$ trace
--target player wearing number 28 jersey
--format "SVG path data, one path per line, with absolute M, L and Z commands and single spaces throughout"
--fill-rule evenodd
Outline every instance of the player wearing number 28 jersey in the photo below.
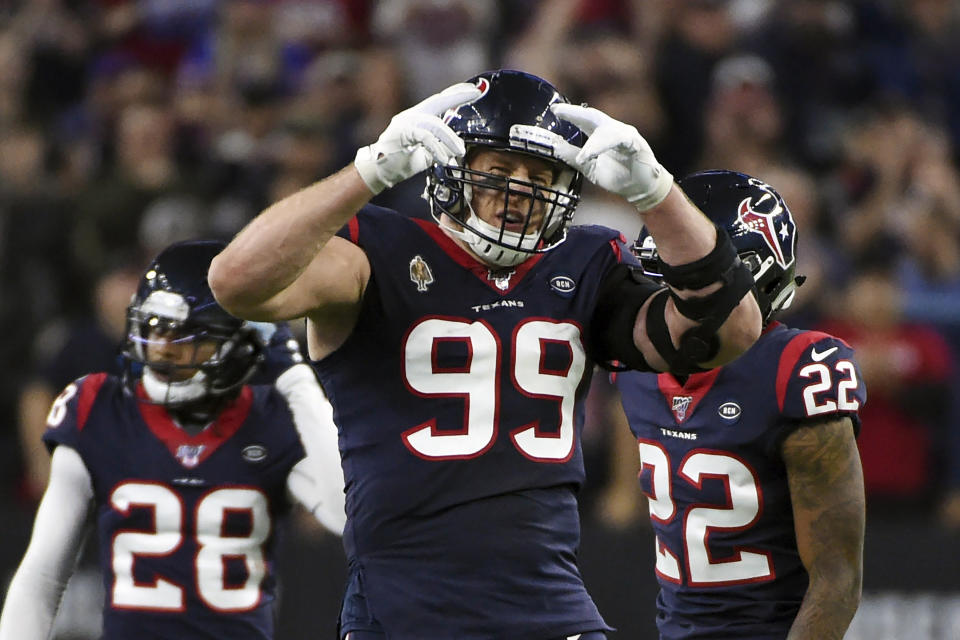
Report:
M 187 242 L 165 249 L 146 270 L 129 310 L 124 356 L 128 371 L 124 378 L 93 372 L 68 385 L 52 406 L 43 440 L 53 452 L 50 483 L 40 505 L 30 546 L 12 583 L 0 621 L 2 640 L 41 640 L 48 637 L 61 594 L 71 572 L 88 523 L 96 523 L 105 592 L 102 636 L 105 640 L 223 638 L 272 639 L 276 582 L 273 559 L 279 528 L 296 498 L 329 528 L 339 534 L 344 522 L 342 482 L 330 409 L 310 367 L 303 362 L 287 326 L 255 326 L 230 316 L 214 302 L 205 278 L 210 259 L 223 247 L 219 242 Z M 256 376 L 274 384 L 245 384 Z
M 766 324 L 765 332 L 743 356 L 724 366 L 682 377 L 628 372 L 615 374 L 625 413 L 638 442 L 641 463 L 640 484 L 649 501 L 650 518 L 656 535 L 656 573 L 660 586 L 657 622 L 662 639 L 750 638 L 754 640 L 842 638 L 859 602 L 864 511 L 862 475 L 854 437 L 860 426 L 858 411 L 865 401 L 865 389 L 851 348 L 844 341 L 820 332 L 791 329 L 771 319 L 792 300 L 798 279 L 794 275 L 796 228 L 786 204 L 770 186 L 740 173 L 716 171 L 694 174 L 680 181 L 687 194 L 712 220 L 726 227 L 743 260 L 756 276 L 756 293 Z M 643 233 L 637 245 L 646 272 L 654 276 L 660 272 L 655 244 Z

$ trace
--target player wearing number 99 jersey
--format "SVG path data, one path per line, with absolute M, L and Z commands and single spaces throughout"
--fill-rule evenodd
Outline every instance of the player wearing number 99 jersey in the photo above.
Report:
M 550 82 L 519 71 L 497 69 L 451 87 L 396 115 L 376 143 L 358 150 L 354 164 L 266 208 L 211 263 L 211 286 L 226 309 L 250 319 L 275 320 L 306 316 L 310 351 L 335 410 L 347 490 L 348 523 L 343 537 L 351 571 L 341 613 L 341 638 L 409 640 L 548 639 L 603 636 L 607 626 L 585 589 L 575 560 L 580 539 L 576 495 L 584 477 L 580 438 L 584 401 L 595 361 L 618 359 L 645 370 L 679 370 L 692 363 L 730 361 L 760 335 L 759 309 L 748 292 L 753 281 L 727 239 L 686 200 L 636 129 L 593 109 L 571 104 Z M 664 289 L 623 263 L 632 260 L 614 229 L 569 227 L 584 178 L 631 201 L 656 235 L 691 304 L 679 313 L 672 295 L 657 298 L 669 307 L 647 304 Z M 376 193 L 425 170 L 433 222 L 420 221 L 368 204 Z
M 767 327 L 755 345 L 731 364 L 683 377 L 626 372 L 614 374 L 625 412 L 639 446 L 641 487 L 649 500 L 650 517 L 656 536 L 656 574 L 660 585 L 657 624 L 663 640 L 739 638 L 762 640 L 842 638 L 860 600 L 864 519 L 863 479 L 855 438 L 860 426 L 858 412 L 867 397 L 852 350 L 845 342 L 824 333 L 791 329 L 773 320 L 776 313 L 789 305 L 801 278 L 795 276 L 796 226 L 785 202 L 767 183 L 728 170 L 696 173 L 679 182 L 694 203 L 716 223 L 726 228 L 742 259 L 755 273 L 756 294 Z M 643 232 L 636 246 L 646 272 L 655 278 L 661 267 L 655 245 Z
M 340 534 L 344 523 L 343 486 L 331 409 L 286 325 L 254 325 L 229 316 L 214 300 L 205 279 L 210 260 L 223 244 L 203 241 L 176 244 L 163 251 L 146 270 L 130 306 L 124 355 L 127 372 L 123 378 L 100 373 L 89 374 L 68 385 L 52 405 L 44 441 L 53 452 L 50 481 L 39 508 L 30 545 L 9 589 L 0 624 L 2 640 L 40 640 L 47 637 L 88 524 L 96 523 L 105 591 L 103 639 L 273 638 L 275 582 L 273 557 L 279 528 L 297 499 L 329 529 Z M 273 384 L 246 384 L 257 376 Z

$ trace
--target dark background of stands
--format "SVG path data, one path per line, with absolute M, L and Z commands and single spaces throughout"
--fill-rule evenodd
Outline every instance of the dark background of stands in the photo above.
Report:
M 809 276 L 785 321 L 793 326 L 830 330 L 854 345 L 869 391 L 860 441 L 868 492 L 864 603 L 847 638 L 936 640 L 960 635 L 960 238 L 960 0 L 128 0 L 8 0 L 0 3 L 0 423 L 0 591 L 24 552 L 45 475 L 46 453 L 37 445 L 46 405 L 67 382 L 86 372 L 112 368 L 126 289 L 146 258 L 171 241 L 199 235 L 228 238 L 265 205 L 349 163 L 357 147 L 373 141 L 393 114 L 456 81 L 493 67 L 520 68 L 548 78 L 570 95 L 637 126 L 675 177 L 701 168 L 734 168 L 768 180 L 784 195 L 800 225 L 799 271 Z M 589 481 L 583 492 L 582 572 L 618 640 L 654 638 L 653 538 L 628 465 L 637 452 L 611 415 L 616 399 L 601 389 L 592 401 L 584 441 Z M 340 542 L 297 519 L 284 538 L 279 639 L 332 638 L 344 572 Z M 609 224 L 632 238 L 638 229 L 629 208 L 587 186 L 577 220 Z M 411 180 L 376 201 L 411 215 L 424 216 L 421 180 Z M 80 624 L 58 638 L 84 639 Z M 96 618 L 96 603 L 73 613 Z

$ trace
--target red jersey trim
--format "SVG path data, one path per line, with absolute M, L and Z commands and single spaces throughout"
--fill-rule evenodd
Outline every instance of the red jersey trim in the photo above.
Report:
M 515 266 L 510 268 L 514 272 L 509 279 L 507 289 L 500 289 L 490 277 L 492 268 L 481 262 L 466 250 L 461 247 L 451 238 L 444 233 L 437 223 L 430 221 L 419 219 L 412 220 L 421 227 L 448 256 L 458 264 L 472 273 L 494 291 L 502 296 L 510 293 L 532 268 L 543 258 L 544 254 L 532 254 L 530 258 Z
M 359 223 L 355 215 L 354 217 L 350 219 L 347 225 L 349 237 L 350 241 L 355 244 L 359 244 Z
M 712 387 L 720 373 L 722 369 L 718 367 L 707 371 L 691 374 L 684 385 L 681 385 L 671 373 L 660 373 L 657 377 L 659 388 L 676 419 L 677 415 L 673 410 L 673 397 L 678 396 L 691 396 L 691 401 L 685 411 L 683 419 L 677 419 L 678 424 L 684 422 L 694 411 L 699 403 Z
M 790 340 L 783 350 L 779 361 L 776 382 L 776 391 L 778 408 L 782 413 L 784 405 L 786 391 L 793 371 L 803 352 L 811 345 L 825 338 L 833 338 L 828 334 L 816 331 L 807 331 L 796 336 Z
M 107 373 L 97 373 L 88 375 L 82 380 L 77 403 L 77 418 L 76 423 L 78 432 L 83 429 L 92 409 L 95 399 L 107 378 Z
M 622 263 L 622 251 L 621 247 L 626 244 L 626 240 L 621 233 L 617 239 L 611 239 L 609 242 L 612 248 L 617 261 L 617 263 Z
M 193 437 L 174 423 L 165 407 L 149 402 L 141 383 L 136 389 L 141 414 L 152 433 L 167 447 L 171 454 L 176 458 L 179 448 L 185 445 L 199 448 L 195 465 L 201 463 L 238 431 L 248 416 L 253 402 L 253 390 L 248 386 L 244 386 L 239 395 L 218 417 L 213 424 Z

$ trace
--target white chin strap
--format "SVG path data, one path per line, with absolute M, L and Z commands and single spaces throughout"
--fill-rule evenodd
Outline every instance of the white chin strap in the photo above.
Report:
M 489 239 L 489 237 L 500 237 L 500 229 L 481 220 L 471 211 L 470 215 L 462 229 L 458 230 L 446 225 L 441 225 L 445 232 L 462 240 L 476 256 L 486 263 L 498 267 L 511 267 L 521 263 L 533 255 L 529 252 L 503 246 Z M 502 242 L 532 251 L 538 243 L 539 239 L 537 234 L 522 234 L 505 230 L 502 234 Z
M 790 282 L 778 295 L 771 303 L 771 311 L 785 310 L 790 307 L 795 297 L 797 287 L 795 282 Z
M 176 382 L 167 382 L 159 379 L 150 367 L 144 367 L 142 378 L 144 389 L 151 400 L 159 404 L 179 404 L 193 402 L 203 397 L 206 392 L 206 374 L 199 370 L 189 379 Z

